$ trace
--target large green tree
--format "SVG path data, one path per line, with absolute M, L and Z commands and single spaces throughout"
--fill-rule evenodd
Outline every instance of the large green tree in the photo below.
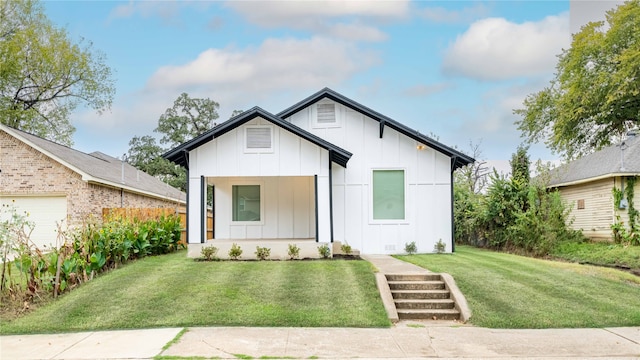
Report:
M 571 47 L 560 54 L 556 68 L 557 72 L 550 85 L 541 91 L 530 95 L 524 100 L 524 108 L 513 111 L 523 118 L 516 122 L 524 137 L 531 143 L 543 140 L 554 152 L 562 154 L 568 159 L 572 159 L 609 145 L 618 140 L 630 129 L 640 125 L 640 0 L 631 0 L 606 13 L 606 22 L 591 22 L 582 27 L 581 31 L 573 35 Z
M 71 41 L 66 30 L 55 27 L 45 15 L 41 4 L 31 0 L 25 1 L 0 1 L 0 122 L 8 125 L 66 145 L 72 145 L 72 136 L 75 130 L 69 120 L 69 116 L 80 103 L 99 112 L 110 108 L 115 90 L 113 84 L 111 69 L 105 65 L 105 58 L 103 54 L 92 49 L 92 43 L 81 40 L 76 43 Z
M 165 182 L 184 191 L 186 187 L 186 170 L 161 157 L 164 152 L 194 138 L 212 128 L 218 117 L 217 110 L 220 104 L 208 98 L 191 98 L 187 93 L 182 93 L 174 102 L 173 106 L 169 108 L 160 116 L 157 127 L 154 131 L 162 135 L 160 142 L 164 147 L 158 144 L 155 137 L 149 135 L 131 138 L 127 158 L 127 162 L 151 175 L 159 178 Z
M 159 118 L 158 126 L 154 131 L 163 135 L 159 142 L 165 144 L 168 148 L 172 148 L 194 138 L 212 128 L 218 118 L 218 103 L 208 98 L 191 98 L 187 93 L 182 93 L 174 102 L 173 107 L 167 109 L 163 115 Z

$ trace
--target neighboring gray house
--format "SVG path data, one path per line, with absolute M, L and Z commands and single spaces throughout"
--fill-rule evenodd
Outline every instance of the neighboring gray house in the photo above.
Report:
M 347 243 L 362 253 L 375 254 L 395 254 L 404 252 L 404 244 L 415 241 L 420 252 L 431 252 L 438 241 L 445 243 L 447 253 L 453 250 L 453 198 L 452 173 L 456 169 L 475 160 L 332 90 L 325 88 L 275 115 L 258 107 L 248 110 L 168 152 L 165 157 L 188 168 L 188 244 L 195 249 L 203 243 L 211 243 L 222 249 L 220 245 L 238 241 L 246 249 L 270 241 L 272 245 L 292 243 L 317 254 L 317 243 Z M 206 236 L 208 229 L 205 222 L 206 190 L 213 186 L 215 232 L 211 238 Z
M 0 124 L 0 204 L 5 205 L 14 205 L 21 211 L 28 211 L 30 220 L 36 224 L 31 238 L 39 247 L 53 245 L 56 241 L 57 222 L 63 221 L 63 227 L 82 225 L 91 215 L 101 219 L 103 208 L 174 208 L 183 207 L 186 203 L 186 195 L 178 190 L 120 160 L 99 152 L 87 154 L 19 130 Z
M 558 188 L 562 198 L 571 206 L 571 214 L 574 220 L 572 227 L 577 230 L 581 230 L 586 237 L 598 240 L 610 240 L 612 236 L 611 225 L 615 222 L 616 214 L 620 216 L 623 223 L 628 225 L 628 214 L 623 204 L 614 204 L 612 188 L 624 189 L 627 177 L 640 176 L 640 138 L 630 131 L 627 138 L 622 144 L 612 145 L 594 153 L 587 155 L 553 170 L 551 174 L 550 188 Z M 634 186 L 636 208 L 640 208 L 640 180 Z

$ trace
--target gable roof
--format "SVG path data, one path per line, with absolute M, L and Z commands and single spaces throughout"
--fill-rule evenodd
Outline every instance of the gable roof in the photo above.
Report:
M 228 132 L 257 117 L 260 117 L 302 138 L 312 143 L 329 151 L 330 160 L 344 167 L 345 167 L 352 154 L 345 150 L 280 118 L 266 111 L 259 107 L 254 107 L 216 126 L 212 129 L 185 143 L 163 154 L 163 157 L 177 164 L 188 168 L 188 152 Z
M 552 170 L 551 175 L 550 186 L 555 187 L 573 185 L 604 178 L 619 176 L 633 176 L 640 175 L 640 136 L 630 135 L 624 142 L 624 151 L 622 151 L 620 145 L 612 145 L 568 163 L 556 169 Z M 622 156 L 624 154 L 624 164 Z
M 287 118 L 324 98 L 328 98 L 379 122 L 381 135 L 385 126 L 387 126 L 405 135 L 454 159 L 453 166 L 453 170 L 475 162 L 475 159 L 441 143 L 382 114 L 348 98 L 328 88 L 325 88 L 321 90 L 277 114 L 281 118 Z
M 108 186 L 125 189 L 125 190 L 147 196 L 185 203 L 186 195 L 181 191 L 140 170 L 125 162 L 123 172 L 123 161 L 100 152 L 95 152 L 88 154 L 42 138 L 35 135 L 0 124 L 0 129 L 38 151 L 46 155 L 64 166 L 81 175 L 84 181 L 102 184 Z

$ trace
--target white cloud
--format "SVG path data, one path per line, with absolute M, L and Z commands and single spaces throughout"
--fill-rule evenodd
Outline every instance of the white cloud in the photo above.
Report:
M 323 0 L 321 1 L 228 1 L 226 6 L 240 13 L 250 22 L 263 26 L 270 27 L 291 26 L 305 28 L 312 25 L 317 19 L 346 17 L 350 16 L 369 17 L 384 19 L 392 19 L 401 18 L 407 15 L 409 11 L 409 0 L 385 1 L 360 1 L 338 0 Z
M 468 109 L 465 113 L 456 115 L 456 117 L 464 119 L 455 132 L 457 137 L 463 139 L 484 139 L 483 151 L 488 159 L 508 159 L 516 149 L 524 140 L 515 122 L 520 119 L 518 115 L 513 114 L 513 109 L 520 108 L 524 99 L 527 95 L 540 89 L 549 78 L 496 87 L 491 90 L 481 94 L 481 104 Z M 539 159 L 552 159 L 557 158 L 542 144 L 535 144 L 530 147 L 529 153 L 532 161 Z
M 359 49 L 352 44 L 321 37 L 314 37 L 306 40 L 292 39 L 267 39 L 258 48 L 234 49 L 209 49 L 203 52 L 194 60 L 186 64 L 161 67 L 151 77 L 146 85 L 146 89 L 174 89 L 182 91 L 186 89 L 203 89 L 218 90 L 223 87 L 240 91 L 260 91 L 319 88 L 339 83 L 347 79 L 358 71 L 362 71 L 378 61 L 375 54 Z
M 310 31 L 317 35 L 331 36 L 352 41 L 384 41 L 388 36 L 371 24 L 376 23 L 382 23 L 392 20 L 402 19 L 409 15 L 410 5 L 408 0 L 388 1 L 365 1 L 324 0 L 320 1 L 227 1 L 226 6 L 240 14 L 250 23 L 269 28 L 289 28 Z
M 467 23 L 486 16 L 489 12 L 489 8 L 485 5 L 481 3 L 477 3 L 470 7 L 466 7 L 460 10 L 450 10 L 443 7 L 428 7 L 420 10 L 419 13 L 422 17 L 430 21 L 438 23 Z
M 179 17 L 180 10 L 185 7 L 192 6 L 203 8 L 208 6 L 207 2 L 191 1 L 136 1 L 130 0 L 128 3 L 116 6 L 111 12 L 108 17 L 109 20 L 124 18 L 129 18 L 138 15 L 144 18 L 157 17 L 161 18 L 165 25 L 181 25 L 182 21 Z
M 377 42 L 386 40 L 389 37 L 384 33 L 376 28 L 356 23 L 350 24 L 337 24 L 328 29 L 328 33 L 336 38 L 354 41 L 362 41 Z
M 556 55 L 570 44 L 569 22 L 567 12 L 557 16 L 549 16 L 538 22 L 527 22 L 520 24 L 510 22 L 503 18 L 487 18 L 473 23 L 465 33 L 457 37 L 456 41 L 447 49 L 443 61 L 442 69 L 446 74 L 463 76 L 480 80 L 502 80 L 511 78 L 544 75 L 552 73 L 557 61 Z

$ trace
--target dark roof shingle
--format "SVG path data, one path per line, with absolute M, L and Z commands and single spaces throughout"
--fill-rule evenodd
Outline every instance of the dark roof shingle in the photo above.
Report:
M 612 145 L 561 166 L 551 172 L 550 186 L 560 186 L 596 178 L 625 175 L 629 176 L 640 175 L 640 137 L 631 135 L 625 141 L 624 151 L 622 150 L 620 144 Z
M 92 180 L 106 185 L 126 188 L 139 193 L 153 195 L 157 197 L 184 202 L 186 198 L 185 193 L 140 170 L 125 162 L 100 152 L 95 152 L 88 154 L 19 130 L 2 126 L 10 135 L 20 137 L 35 146 L 41 151 L 45 151 L 60 161 L 85 177 L 85 174 L 94 179 L 83 179 L 87 181 Z

